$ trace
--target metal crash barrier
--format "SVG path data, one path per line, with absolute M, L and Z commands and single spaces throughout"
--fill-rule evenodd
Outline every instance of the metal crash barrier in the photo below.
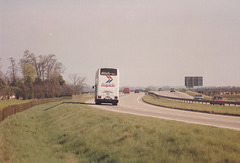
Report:
M 152 92 L 148 92 L 149 95 L 153 95 L 158 97 L 163 98 L 174 100 L 179 101 L 191 103 L 196 103 L 209 104 L 213 104 L 213 105 L 215 104 L 224 105 L 226 104 L 230 106 L 232 105 L 236 106 L 240 105 L 240 102 L 230 101 L 221 101 L 205 100 L 189 99 L 184 98 L 180 98 L 165 96 L 159 95 Z

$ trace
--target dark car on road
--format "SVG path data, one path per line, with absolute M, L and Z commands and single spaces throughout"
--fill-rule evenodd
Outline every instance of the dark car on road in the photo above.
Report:
M 133 92 L 138 93 L 140 92 L 139 89 L 134 89 L 136 90 Z

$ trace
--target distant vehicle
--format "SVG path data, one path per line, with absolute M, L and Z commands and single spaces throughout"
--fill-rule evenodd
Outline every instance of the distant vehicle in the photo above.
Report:
M 209 103 L 214 105 L 215 104 L 224 105 L 223 101 L 224 101 L 222 97 L 220 96 L 213 96 L 211 100 L 211 101 L 215 101 L 213 102 L 211 102 Z
M 176 89 L 172 88 L 171 87 L 170 92 L 175 92 L 175 90 Z
M 129 94 L 130 93 L 130 89 L 128 88 L 124 88 L 123 93 L 125 94 Z
M 203 100 L 203 95 L 199 94 L 198 94 L 194 96 L 194 99 L 197 100 Z
M 135 89 L 135 93 L 139 93 L 140 92 L 139 89 Z
M 104 103 L 112 103 L 113 105 L 117 105 L 119 101 L 119 70 L 114 68 L 99 68 L 96 73 L 95 82 L 95 103 L 99 105 L 99 104 Z
M 158 91 L 162 91 L 162 88 L 159 88 Z
M 150 91 L 147 87 L 144 92 L 146 93 L 144 94 L 148 94 L 149 90 Z

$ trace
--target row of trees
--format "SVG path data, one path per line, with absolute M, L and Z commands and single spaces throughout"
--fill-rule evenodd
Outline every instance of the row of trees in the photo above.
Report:
M 31 53 L 27 50 L 26 50 L 23 55 L 18 64 L 14 58 L 9 58 L 10 65 L 8 68 L 8 72 L 5 74 L 0 71 L 0 99 L 8 99 L 14 96 L 18 99 L 20 98 L 24 99 L 41 98 L 46 98 L 63 96 L 82 93 L 85 85 L 85 78 L 80 77 L 76 74 L 70 74 L 71 83 L 66 84 L 68 83 L 63 79 L 62 74 L 64 72 L 64 68 L 63 64 L 57 61 L 56 55 L 52 54 L 35 56 L 35 54 Z

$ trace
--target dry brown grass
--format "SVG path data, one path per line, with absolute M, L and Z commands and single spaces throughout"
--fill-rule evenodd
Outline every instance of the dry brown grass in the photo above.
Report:
M 74 101 L 85 98 L 93 98 L 93 94 L 92 93 L 88 93 L 88 94 L 74 95 L 72 97 L 73 102 Z
M 224 94 L 226 95 L 222 95 L 223 98 L 228 101 L 240 101 L 240 95 L 239 94 L 237 95 L 230 95 Z

